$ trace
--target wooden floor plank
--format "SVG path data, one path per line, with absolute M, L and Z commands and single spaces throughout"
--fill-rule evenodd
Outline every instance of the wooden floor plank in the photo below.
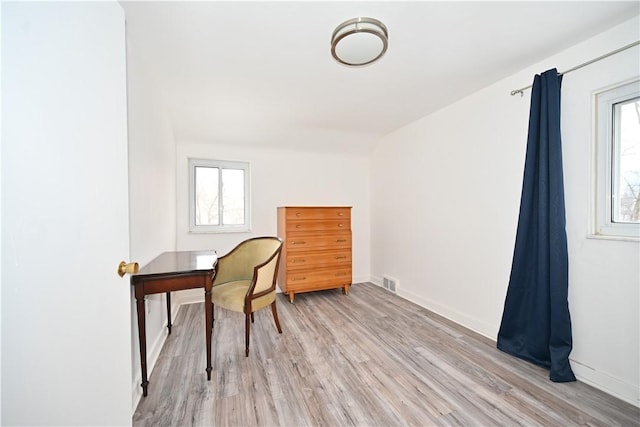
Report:
M 336 290 L 299 294 L 292 305 L 284 295 L 278 295 L 278 310 L 283 333 L 278 335 L 270 310 L 257 311 L 251 333 L 250 356 L 244 357 L 244 315 L 217 308 L 213 336 L 213 369 L 211 382 L 206 380 L 204 338 L 204 304 L 193 304 L 182 307 L 150 377 L 149 395 L 142 399 L 133 417 L 135 426 L 214 426 L 514 426 L 640 426 L 640 409 L 621 401 L 580 382 L 558 384 L 548 380 L 548 371 L 498 351 L 494 342 L 372 284 L 353 285 L 349 297 Z

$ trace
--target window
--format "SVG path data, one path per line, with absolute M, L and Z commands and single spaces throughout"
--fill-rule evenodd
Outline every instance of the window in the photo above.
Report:
M 211 160 L 189 159 L 190 181 L 189 201 L 190 232 L 235 232 L 250 231 L 249 163 L 237 162 Z
M 639 80 L 594 94 L 595 114 L 596 169 L 595 226 L 594 235 L 613 236 L 640 239 L 640 80 Z

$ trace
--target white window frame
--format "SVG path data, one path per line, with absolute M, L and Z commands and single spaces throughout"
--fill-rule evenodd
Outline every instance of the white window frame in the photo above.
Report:
M 622 223 L 613 221 L 613 197 L 614 197 L 612 176 L 615 169 L 614 144 L 615 139 L 614 106 L 620 103 L 640 96 L 640 78 L 600 90 L 593 93 L 593 148 L 594 155 L 593 166 L 595 171 L 594 187 L 592 207 L 593 216 L 591 237 L 621 240 L 640 240 L 640 224 L 634 223 Z
M 247 232 L 251 231 L 251 208 L 250 185 L 250 164 L 247 162 L 189 158 L 189 231 L 192 233 L 216 233 L 239 232 Z M 195 174 L 196 167 L 206 167 L 217 168 L 221 171 L 224 169 L 239 169 L 244 171 L 244 223 L 237 225 L 226 225 L 222 224 L 222 213 L 220 213 L 221 224 L 217 225 L 196 225 Z M 223 184 L 221 178 L 219 181 L 219 187 L 220 195 Z

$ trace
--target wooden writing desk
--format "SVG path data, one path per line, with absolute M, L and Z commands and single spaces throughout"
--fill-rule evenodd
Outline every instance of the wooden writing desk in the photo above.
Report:
M 205 288 L 205 313 L 206 365 L 207 380 L 210 380 L 212 368 L 211 359 L 212 314 L 211 295 L 212 283 L 217 262 L 217 254 L 213 251 L 183 251 L 181 252 L 164 252 L 149 263 L 131 276 L 131 284 L 134 288 L 137 308 L 140 355 L 141 365 L 143 396 L 147 396 L 148 381 L 147 377 L 146 354 L 145 296 L 150 294 L 167 293 L 168 329 L 171 334 L 170 299 L 170 292 L 175 291 L 198 288 Z

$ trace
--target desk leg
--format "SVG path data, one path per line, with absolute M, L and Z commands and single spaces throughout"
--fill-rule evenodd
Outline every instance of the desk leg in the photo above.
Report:
M 205 320 L 206 350 L 207 366 L 206 364 L 207 380 L 211 380 L 212 365 L 211 362 L 211 348 L 212 334 L 213 320 L 211 293 L 211 278 L 207 277 L 207 282 L 209 282 L 205 284 Z
M 166 292 L 166 298 L 167 316 L 168 320 L 167 321 L 168 334 L 171 334 L 172 327 L 171 308 L 171 292 Z
M 136 300 L 138 319 L 138 326 L 139 344 L 140 352 L 141 372 L 142 380 L 141 385 L 143 389 L 143 396 L 146 397 L 148 384 L 147 377 L 147 368 L 146 363 L 147 359 L 146 354 L 146 334 L 145 311 L 145 299 L 144 295 L 139 295 L 136 291 Z

